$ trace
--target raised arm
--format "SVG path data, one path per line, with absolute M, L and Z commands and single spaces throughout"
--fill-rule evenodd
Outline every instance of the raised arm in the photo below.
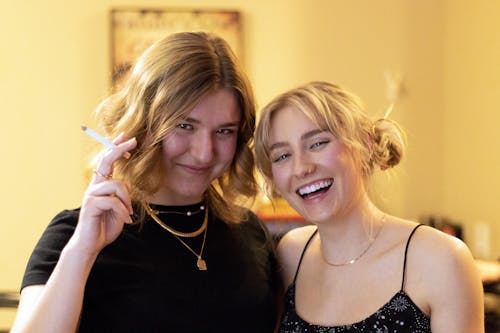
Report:
M 125 184 L 106 176 L 112 173 L 113 163 L 124 154 L 136 146 L 135 138 L 125 142 L 122 135 L 115 139 L 116 148 L 107 152 L 99 166 L 99 172 L 95 173 L 84 196 L 77 226 L 74 233 L 62 251 L 58 261 L 50 277 L 45 285 L 34 285 L 26 287 L 22 290 L 17 315 L 11 332 L 45 332 L 49 333 L 68 332 L 76 332 L 82 307 L 85 287 L 90 271 L 100 251 L 107 245 L 115 240 L 123 229 L 124 223 L 131 223 L 132 208 L 128 188 Z

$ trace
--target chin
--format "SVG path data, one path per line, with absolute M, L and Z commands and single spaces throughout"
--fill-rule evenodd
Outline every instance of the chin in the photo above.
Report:
M 300 209 L 302 210 L 297 210 L 306 220 L 312 223 L 323 223 L 327 221 L 331 221 L 335 215 L 330 212 L 325 212 L 324 208 L 319 210 L 313 210 L 313 211 L 305 209 Z

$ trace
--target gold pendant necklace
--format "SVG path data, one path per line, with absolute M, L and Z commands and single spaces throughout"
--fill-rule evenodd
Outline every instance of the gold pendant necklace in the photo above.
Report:
M 353 264 L 360 259 L 363 255 L 367 253 L 367 252 L 371 247 L 373 243 L 374 243 L 381 231 L 383 226 L 383 222 L 385 221 L 386 214 L 385 216 L 385 213 L 381 219 L 381 224 L 379 229 L 375 235 L 370 241 L 368 245 L 359 255 L 352 259 L 348 261 L 341 263 L 332 263 L 327 260 L 324 255 L 323 250 L 322 252 L 320 248 L 320 251 L 323 259 L 326 264 L 330 266 L 337 267 L 349 265 Z
M 199 229 L 189 233 L 178 231 L 167 225 L 156 215 L 154 210 L 147 203 L 143 203 L 143 206 L 150 217 L 155 221 L 163 228 L 171 233 L 176 236 L 183 237 L 189 237 L 189 238 L 198 236 L 199 235 L 206 229 L 208 221 L 208 208 L 203 210 L 205 210 L 205 214 L 203 222 L 200 228 Z
M 208 208 L 205 209 L 205 216 L 202 225 L 199 229 L 194 232 L 190 233 L 186 233 L 180 232 L 172 228 L 161 221 L 154 213 L 154 212 L 148 204 L 144 203 L 143 205 L 150 217 L 156 222 L 163 228 L 169 232 L 182 244 L 192 253 L 197 257 L 197 266 L 199 270 L 205 271 L 207 270 L 207 266 L 205 261 L 202 257 L 205 245 L 208 226 Z M 204 231 L 203 239 L 200 251 L 199 255 L 184 241 L 179 237 L 194 237 L 198 235 Z
M 204 234 L 202 244 L 199 255 L 186 243 L 180 238 L 174 234 L 172 235 L 175 237 L 192 253 L 197 257 L 197 266 L 199 270 L 205 271 L 207 270 L 207 266 L 205 261 L 202 257 L 203 252 L 205 244 L 208 226 L 204 229 Z

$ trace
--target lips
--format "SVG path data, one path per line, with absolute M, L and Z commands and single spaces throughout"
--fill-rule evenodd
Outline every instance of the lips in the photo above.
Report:
M 191 173 L 200 174 L 202 174 L 207 172 L 212 168 L 209 166 L 199 166 L 185 165 L 181 165 L 184 169 Z
M 304 199 L 307 199 L 315 195 L 320 194 L 325 192 L 332 186 L 334 182 L 333 178 L 329 178 L 331 179 L 326 179 L 307 185 L 300 188 L 295 192 Z

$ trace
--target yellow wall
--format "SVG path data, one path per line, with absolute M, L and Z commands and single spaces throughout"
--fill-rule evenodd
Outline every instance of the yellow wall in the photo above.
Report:
M 360 96 L 369 112 L 381 115 L 387 106 L 385 72 L 403 73 L 405 91 L 393 115 L 409 132 L 409 148 L 406 160 L 396 171 L 396 177 L 388 183 L 384 180 L 382 205 L 392 213 L 415 219 L 423 214 L 438 213 L 458 219 L 466 225 L 466 238 L 474 248 L 475 221 L 489 222 L 491 233 L 498 234 L 497 222 L 500 216 L 495 204 L 500 197 L 499 150 L 499 112 L 500 44 L 498 39 L 500 2 L 492 0 L 420 0 L 351 0 L 201 1 L 171 0 L 168 7 L 233 9 L 242 11 L 244 28 L 244 59 L 261 107 L 277 93 L 301 83 L 312 80 L 326 80 L 342 84 Z M 61 209 L 78 206 L 85 187 L 83 172 L 91 142 L 78 130 L 81 124 L 92 124 L 91 112 L 100 99 L 107 94 L 109 87 L 109 11 L 112 7 L 131 5 L 166 7 L 165 1 L 119 1 L 103 0 L 69 1 L 56 0 L 36 1 L 3 0 L 0 4 L 0 84 L 2 116 L 0 136 L 2 164 L 0 171 L 2 215 L 0 226 L 0 289 L 17 289 L 30 252 L 51 217 Z M 489 258 L 500 257 L 500 246 L 492 242 Z
M 482 0 L 473 5 L 467 0 L 447 0 L 445 5 L 444 30 L 445 61 L 443 66 L 444 88 L 443 129 L 444 157 L 442 166 L 444 183 L 443 204 L 442 209 L 444 213 L 461 219 L 467 225 L 470 242 L 477 257 L 500 258 L 500 211 L 498 207 L 500 199 L 500 62 L 500 21 L 498 17 L 500 10 L 500 1 Z M 483 229 L 489 230 L 490 238 L 481 237 Z M 490 243 L 490 252 L 487 248 Z

